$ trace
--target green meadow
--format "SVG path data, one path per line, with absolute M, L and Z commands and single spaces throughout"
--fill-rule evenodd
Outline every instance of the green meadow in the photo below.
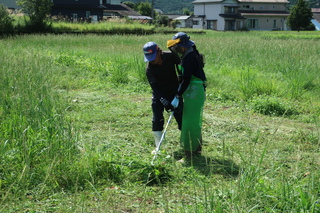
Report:
M 166 137 L 153 167 L 151 163 L 154 144 L 151 128 L 151 90 L 145 76 L 142 46 L 149 41 L 155 41 L 162 49 L 167 50 L 166 43 L 174 34 L 116 35 L 79 34 L 41 35 L 27 35 L 1 38 L 0 44 L 0 212 L 199 212 L 320 212 L 320 130 L 319 126 L 320 106 L 320 32 L 223 32 L 205 31 L 205 33 L 188 33 L 206 59 L 205 70 L 208 81 L 203 119 L 203 131 L 204 149 L 202 155 L 189 160 L 179 161 L 184 155 L 179 143 L 179 131 L 174 120 L 169 126 Z

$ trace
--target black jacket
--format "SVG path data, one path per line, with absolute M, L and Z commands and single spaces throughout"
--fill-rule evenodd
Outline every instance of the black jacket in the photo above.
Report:
M 199 57 L 199 53 L 196 49 L 196 47 L 194 47 L 188 51 L 184 56 L 182 60 L 181 67 L 182 65 L 182 81 L 178 89 L 177 95 L 181 96 L 189 86 L 192 75 L 193 76 L 198 78 L 205 82 L 206 80 L 206 76 L 204 72 L 202 64 Z
M 162 55 L 162 61 L 163 59 L 162 65 L 157 65 L 150 63 L 147 64 L 146 73 L 147 78 L 152 89 L 154 98 L 160 99 L 161 97 L 165 98 L 169 98 L 174 96 L 176 94 L 179 84 L 177 75 L 176 70 L 176 65 L 180 63 L 180 59 L 174 54 L 168 51 L 163 51 L 161 57 Z

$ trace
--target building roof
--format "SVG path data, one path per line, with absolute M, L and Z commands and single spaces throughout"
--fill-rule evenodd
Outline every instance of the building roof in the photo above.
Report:
M 148 16 L 128 16 L 128 18 L 136 20 L 152 20 L 152 18 Z
M 104 8 L 99 5 L 94 4 L 86 5 L 80 5 L 64 4 L 54 4 L 52 7 L 52 8 L 57 9 L 99 9 Z
M 140 14 L 132 9 L 126 5 L 125 4 L 117 5 L 106 4 L 102 5 L 103 7 L 103 11 L 106 12 L 116 12 L 123 16 L 141 16 Z
M 289 1 L 285 0 L 237 0 L 241 3 L 289 3 Z
M 275 11 L 259 13 L 260 12 L 257 11 L 253 12 L 241 12 L 241 15 L 244 16 L 289 16 L 290 13 L 288 12 L 283 12 L 279 13 L 281 12 L 278 13 Z
M 243 3 L 289 3 L 289 1 L 287 0 L 237 0 L 238 2 Z M 195 4 L 213 3 L 217 3 L 225 1 L 223 0 L 197 0 L 190 3 Z
M 190 18 L 192 16 L 180 16 L 176 18 L 173 19 L 176 20 L 186 20 Z
M 172 14 L 163 14 L 163 15 L 168 17 L 169 20 L 172 20 L 181 16 L 182 15 Z
M 317 20 L 313 19 L 311 21 L 315 26 L 316 30 L 319 31 L 320 29 L 320 24 Z
M 223 2 L 223 0 L 197 0 L 190 3 L 195 4 L 211 3 L 214 3 Z
M 316 21 L 320 23 L 320 8 L 311 8 L 311 12 L 313 13 L 313 17 Z
M 311 8 L 311 12 L 314 13 L 320 13 L 320 8 Z
M 128 15 L 135 16 L 140 16 L 140 14 L 131 8 L 124 4 L 119 5 L 105 4 L 100 5 L 95 3 L 94 3 L 90 2 L 92 3 L 82 4 L 71 4 L 67 3 L 55 4 L 51 7 L 54 9 L 80 9 L 85 10 L 83 9 L 99 10 L 103 10 L 104 12 L 117 13 L 121 15 L 122 16 L 130 16 Z
M 320 14 L 313 14 L 313 18 L 319 22 L 320 24 Z

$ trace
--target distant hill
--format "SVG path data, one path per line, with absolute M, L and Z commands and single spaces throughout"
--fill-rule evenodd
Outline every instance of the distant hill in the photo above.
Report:
M 196 0 L 154 0 L 154 9 L 159 9 L 164 12 L 162 13 L 169 14 L 182 14 L 184 8 L 188 9 L 191 12 L 193 12 L 193 4 L 190 3 Z M 126 1 L 130 1 L 134 3 L 142 2 L 143 0 L 123 0 Z M 144 2 L 148 2 L 150 3 L 153 1 L 151 0 L 144 0 L 144 1 Z
M 306 0 L 307 4 L 308 2 L 310 6 L 310 8 L 320 8 L 320 0 Z M 298 0 L 289 0 L 290 4 L 291 5 L 295 5 Z

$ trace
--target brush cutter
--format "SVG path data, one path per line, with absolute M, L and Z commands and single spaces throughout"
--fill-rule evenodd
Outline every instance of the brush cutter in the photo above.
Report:
M 169 117 L 165 127 L 162 134 L 161 138 L 155 150 L 154 156 L 151 162 L 151 165 L 154 165 L 154 161 L 156 158 L 160 150 L 160 147 L 164 139 L 167 129 L 167 128 L 171 121 L 174 113 L 174 111 L 172 111 Z

